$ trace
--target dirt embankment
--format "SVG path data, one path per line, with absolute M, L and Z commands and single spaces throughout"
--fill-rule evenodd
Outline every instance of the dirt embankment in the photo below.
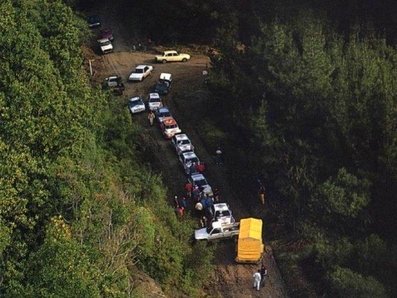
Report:
M 124 30 L 117 21 L 116 9 L 107 7 L 97 7 L 97 11 L 106 12 L 106 16 L 97 12 L 92 12 L 100 15 L 104 21 L 104 27 L 109 27 L 113 29 L 115 38 L 114 44 L 115 52 L 104 56 L 99 56 L 88 50 L 86 52 L 86 58 L 91 60 L 94 73 L 92 80 L 94 84 L 100 84 L 104 77 L 114 74 L 121 76 L 125 83 L 126 89 L 124 95 L 118 98 L 121 104 L 126 104 L 128 99 L 133 96 L 140 95 L 146 98 L 150 89 L 155 83 L 162 71 L 172 73 L 174 79 L 171 94 L 164 98 L 183 131 L 188 134 L 195 146 L 198 157 L 209 164 L 207 177 L 211 185 L 219 187 L 225 200 L 229 203 L 237 220 L 251 215 L 243 202 L 234 196 L 233 188 L 228 181 L 224 168 L 215 166 L 212 161 L 212 153 L 207 151 L 198 133 L 199 128 L 189 121 L 189 115 L 195 111 L 195 105 L 201 103 L 196 100 L 198 93 L 200 97 L 208 96 L 203 80 L 202 71 L 208 68 L 209 62 L 208 56 L 198 53 L 193 53 L 191 61 L 184 63 L 153 64 L 154 51 L 147 52 L 131 51 L 132 40 L 129 33 Z M 258 265 L 242 265 L 234 263 L 235 253 L 235 245 L 230 240 L 217 244 L 216 268 L 214 272 L 213 282 L 204 290 L 209 297 L 287 297 L 286 290 L 273 256 L 271 247 L 267 246 L 267 250 L 264 261 L 269 273 L 265 288 L 258 292 L 253 289 L 253 282 L 252 275 L 258 269 Z M 144 140 L 153 146 L 153 155 L 154 166 L 157 170 L 161 171 L 170 193 L 181 194 L 186 179 L 175 154 L 169 142 L 164 140 L 158 128 L 149 126 L 145 114 L 133 115 L 133 121 L 137 121 L 141 126 Z M 149 64 L 154 65 L 153 74 L 140 83 L 126 83 L 127 77 L 137 64 Z

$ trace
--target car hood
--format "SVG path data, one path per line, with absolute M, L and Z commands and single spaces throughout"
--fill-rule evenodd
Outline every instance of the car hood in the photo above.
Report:
M 195 231 L 194 235 L 196 240 L 199 240 L 208 239 L 209 235 L 207 232 L 206 228 L 202 228 L 202 229 L 195 230 Z

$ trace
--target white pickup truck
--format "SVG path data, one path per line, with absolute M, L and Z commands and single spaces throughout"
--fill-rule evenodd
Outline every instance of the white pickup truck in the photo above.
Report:
M 218 239 L 231 238 L 235 237 L 239 235 L 239 222 L 235 223 L 227 224 L 222 224 L 222 222 L 218 221 L 213 221 L 211 227 L 209 227 L 196 230 L 195 231 L 195 235 L 194 233 L 195 240 L 205 240 L 209 241 Z

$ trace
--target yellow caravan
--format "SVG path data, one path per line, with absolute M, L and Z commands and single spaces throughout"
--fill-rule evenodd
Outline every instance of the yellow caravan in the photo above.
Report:
M 245 219 L 241 219 L 240 224 L 240 229 L 238 238 L 237 249 L 237 253 L 236 262 L 243 263 L 256 263 L 260 261 L 262 257 L 264 250 L 264 245 L 262 242 L 262 220 L 253 218 L 247 218 Z

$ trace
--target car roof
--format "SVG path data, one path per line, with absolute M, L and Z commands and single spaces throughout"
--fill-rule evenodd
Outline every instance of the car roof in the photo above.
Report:
M 159 113 L 167 112 L 170 112 L 168 108 L 169 107 L 162 107 L 157 110 Z
M 160 80 L 166 80 L 171 81 L 172 75 L 169 73 L 161 73 L 160 76 Z
M 185 140 L 189 140 L 188 136 L 185 134 L 178 134 L 173 137 L 177 140 L 175 141 Z
M 197 174 L 192 174 L 191 176 L 192 180 L 196 181 L 199 180 L 205 179 L 204 175 L 199 173 L 195 173 Z
M 168 50 L 164 51 L 164 53 L 174 53 L 178 51 L 175 50 Z
M 120 78 L 120 77 L 116 75 L 112 75 L 105 78 L 107 80 L 116 79 Z
M 133 97 L 128 100 L 131 101 L 143 100 L 138 96 L 134 97 Z
M 136 66 L 136 69 L 143 68 L 147 67 L 149 65 L 140 65 Z
M 111 41 L 107 38 L 100 38 L 102 39 L 98 39 L 97 42 L 100 43 L 110 42 Z
M 226 210 L 230 211 L 228 205 L 225 203 L 218 203 L 213 205 L 215 211 L 226 211 Z
M 176 122 L 174 118 L 172 117 L 165 117 L 162 122 L 166 125 L 172 125 L 176 124 Z

